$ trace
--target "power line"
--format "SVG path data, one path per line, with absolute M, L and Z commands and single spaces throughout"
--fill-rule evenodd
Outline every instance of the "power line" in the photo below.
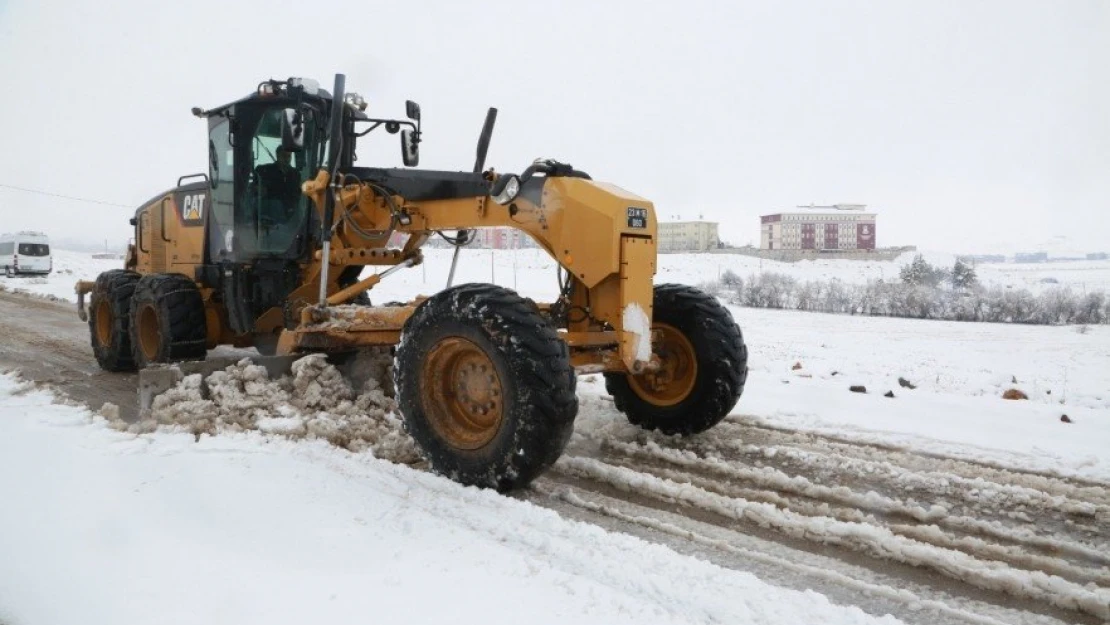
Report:
M 115 203 L 54 193 L 10 185 L 0 183 L 0 188 L 5 188 L 30 193 L 79 201 L 96 204 L 125 208 L 132 208 L 132 206 Z

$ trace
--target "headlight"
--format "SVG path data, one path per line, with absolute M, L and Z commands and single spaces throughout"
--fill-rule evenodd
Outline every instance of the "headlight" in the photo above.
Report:
M 346 93 L 345 99 L 346 103 L 353 108 L 361 111 L 365 111 L 367 107 L 367 101 L 360 95 L 354 92 Z
M 510 203 L 516 198 L 520 191 L 520 181 L 518 177 L 510 174 L 502 177 L 497 180 L 491 190 L 492 199 L 497 203 L 501 205 L 505 205 Z

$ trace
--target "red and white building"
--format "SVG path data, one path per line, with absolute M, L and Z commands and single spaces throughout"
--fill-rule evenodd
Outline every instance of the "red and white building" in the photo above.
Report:
M 820 206 L 798 207 L 799 211 L 779 213 L 761 216 L 761 249 L 770 250 L 854 251 L 876 249 L 876 214 L 865 212 L 866 205 L 850 204 L 838 204 L 830 206 Z
M 537 247 L 534 240 L 524 232 L 515 228 L 498 227 L 477 229 L 474 240 L 470 245 L 470 247 L 492 249 L 516 249 Z

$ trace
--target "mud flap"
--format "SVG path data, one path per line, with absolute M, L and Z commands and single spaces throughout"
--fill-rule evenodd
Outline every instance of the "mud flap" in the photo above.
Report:
M 651 329 L 653 298 L 653 279 L 655 271 L 656 247 L 653 239 L 645 237 L 621 236 L 620 276 L 620 356 L 629 372 L 640 373 L 651 361 Z
M 78 316 L 81 321 L 88 321 L 88 315 L 85 308 L 85 296 L 93 291 L 95 287 L 95 282 L 82 280 L 77 282 L 75 286 L 75 292 L 77 296 L 77 306 Z

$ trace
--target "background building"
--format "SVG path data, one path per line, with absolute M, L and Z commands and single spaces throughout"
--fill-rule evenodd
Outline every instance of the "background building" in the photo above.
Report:
M 1032 252 L 1030 253 L 1015 253 L 1015 262 L 1020 263 L 1042 263 L 1048 261 L 1048 252 Z
M 801 206 L 797 212 L 779 213 L 761 216 L 761 235 L 760 250 L 820 250 L 839 251 L 876 250 L 876 214 L 865 212 L 866 205 L 854 204 L 837 204 L 830 206 Z
M 718 223 L 702 221 L 679 221 L 675 222 L 658 222 L 658 252 L 695 252 L 706 251 L 717 248 L 719 244 L 718 229 Z
M 488 249 L 520 249 L 537 247 L 535 242 L 529 235 L 522 231 L 514 228 L 498 227 L 494 228 L 481 228 L 476 231 L 474 240 L 469 247 Z

